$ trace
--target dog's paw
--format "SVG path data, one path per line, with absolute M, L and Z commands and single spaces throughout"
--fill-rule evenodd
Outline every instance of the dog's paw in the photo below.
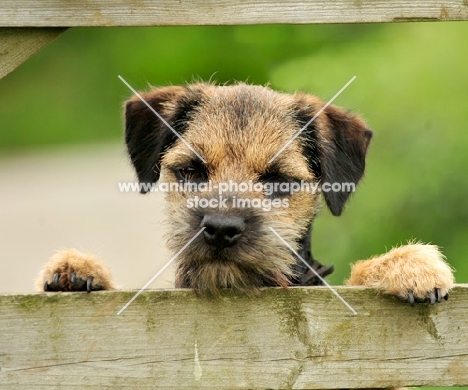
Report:
M 45 264 L 36 281 L 36 288 L 40 291 L 85 291 L 89 292 L 99 290 L 105 290 L 114 288 L 110 272 L 101 260 L 96 259 L 93 255 L 80 252 L 74 249 L 59 251 Z
M 410 304 L 428 302 L 432 304 L 441 302 L 442 298 L 448 299 L 448 295 L 454 284 L 454 278 L 451 267 L 447 263 L 436 245 L 410 244 L 395 248 L 385 254 L 368 260 L 360 261 L 353 265 L 350 277 L 346 284 L 353 285 L 361 285 L 375 288 L 383 293 L 393 295 Z

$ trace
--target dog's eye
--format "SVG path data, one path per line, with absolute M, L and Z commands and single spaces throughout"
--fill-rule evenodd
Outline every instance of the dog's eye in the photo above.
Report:
M 290 195 L 295 192 L 295 187 L 291 184 L 296 182 L 296 180 L 291 178 L 285 177 L 277 173 L 272 173 L 270 172 L 260 176 L 259 181 L 263 183 L 264 187 L 264 191 L 265 195 L 269 196 L 278 197 L 282 197 Z
M 267 182 L 282 182 L 288 180 L 276 173 L 266 173 L 261 176 L 260 175 L 259 181 L 264 183 Z
M 205 172 L 200 169 L 199 169 L 192 167 L 184 167 L 186 168 L 181 168 L 176 170 L 176 173 L 179 178 L 180 179 L 186 181 L 205 181 L 207 178 L 206 172 Z

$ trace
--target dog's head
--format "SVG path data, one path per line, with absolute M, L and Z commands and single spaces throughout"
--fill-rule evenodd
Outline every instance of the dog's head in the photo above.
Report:
M 364 173 L 366 151 L 372 134 L 362 119 L 335 106 L 328 106 L 316 97 L 304 94 L 282 94 L 265 87 L 241 84 L 230 86 L 214 86 L 207 83 L 154 89 L 141 95 L 145 102 L 135 95 L 125 105 L 126 130 L 125 135 L 129 154 L 144 193 L 161 178 L 167 184 L 179 183 L 180 187 L 171 191 L 168 197 L 168 217 L 171 230 L 168 240 L 169 247 L 177 253 L 203 228 L 202 232 L 178 256 L 177 286 L 215 293 L 219 288 L 231 288 L 248 291 L 267 285 L 289 285 L 296 260 L 291 249 L 297 250 L 320 206 L 320 189 L 333 215 L 340 215 L 349 196 Z M 274 233 L 285 239 L 286 246 Z

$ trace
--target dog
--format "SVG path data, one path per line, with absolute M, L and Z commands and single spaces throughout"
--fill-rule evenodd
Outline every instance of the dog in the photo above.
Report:
M 333 266 L 325 266 L 313 258 L 311 250 L 311 226 L 320 210 L 321 195 L 333 215 L 340 216 L 353 189 L 341 188 L 342 184 L 357 185 L 364 173 L 366 153 L 373 133 L 361 117 L 336 106 L 326 104 L 317 97 L 302 93 L 290 94 L 277 92 L 267 87 L 240 83 L 229 86 L 217 86 L 206 82 L 185 85 L 154 88 L 125 102 L 125 139 L 130 159 L 144 194 L 151 191 L 152 186 L 163 183 L 191 188 L 167 193 L 166 199 L 169 230 L 167 245 L 177 255 L 176 287 L 193 289 L 200 294 L 215 295 L 226 289 L 255 295 L 262 287 L 277 287 L 321 285 L 324 277 L 333 271 Z M 453 272 L 436 246 L 417 243 L 410 243 L 368 260 L 359 261 L 353 265 L 347 284 L 370 287 L 410 303 L 421 302 L 438 303 L 447 298 L 454 284 Z M 89 291 L 115 288 L 111 275 L 103 263 L 90 254 L 67 249 L 54 255 L 40 272 L 36 285 L 45 291 Z M 289 190 L 305 183 L 323 191 Z M 324 191 L 326 185 L 340 190 Z M 222 192 L 228 183 L 237 185 Z

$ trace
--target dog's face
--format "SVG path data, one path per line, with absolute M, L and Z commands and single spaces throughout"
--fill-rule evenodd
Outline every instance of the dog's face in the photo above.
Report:
M 360 118 L 334 106 L 327 107 L 298 135 L 299 131 L 326 105 L 314 96 L 299 94 L 294 95 L 278 93 L 268 88 L 242 84 L 220 87 L 207 84 L 197 84 L 184 87 L 157 88 L 141 95 L 183 139 L 185 143 L 136 96 L 126 103 L 126 141 L 131 159 L 141 183 L 155 183 L 161 178 L 162 182 L 185 184 L 185 190 L 170 191 L 167 197 L 169 226 L 168 245 L 176 254 L 203 228 L 195 240 L 178 255 L 177 286 L 194 288 L 199 291 L 213 293 L 223 288 L 251 291 L 263 286 L 287 286 L 294 276 L 295 254 L 272 232 L 271 227 L 296 251 L 301 245 L 320 206 L 320 193 L 311 187 L 304 187 L 304 183 L 316 186 L 320 183 L 357 183 L 364 173 L 365 155 L 372 134 Z M 350 190 L 323 192 L 327 204 L 334 215 L 341 215 Z

